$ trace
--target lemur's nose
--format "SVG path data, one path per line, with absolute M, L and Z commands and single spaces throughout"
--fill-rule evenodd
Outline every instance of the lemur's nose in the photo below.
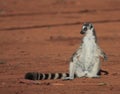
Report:
M 80 34 L 84 34 L 85 33 L 82 29 L 80 33 Z

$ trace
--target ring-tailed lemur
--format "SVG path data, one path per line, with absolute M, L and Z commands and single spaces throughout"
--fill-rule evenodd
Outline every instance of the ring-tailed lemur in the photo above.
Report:
M 76 77 L 92 77 L 90 78 L 96 77 L 100 77 L 101 72 L 105 72 L 103 73 L 107 75 L 109 73 L 106 71 L 104 71 L 100 69 L 100 56 L 104 58 L 104 60 L 107 60 L 107 56 L 106 55 L 101 49 L 97 43 L 97 39 L 94 27 L 93 26 L 91 23 L 84 23 L 82 27 L 82 29 L 80 33 L 85 35 L 82 40 L 82 43 L 78 49 L 72 56 L 70 60 L 69 71 L 69 73 L 52 73 L 46 74 L 42 73 L 32 72 L 26 73 L 25 78 L 26 79 L 35 80 L 52 79 L 66 79 L 64 80 L 74 79 Z

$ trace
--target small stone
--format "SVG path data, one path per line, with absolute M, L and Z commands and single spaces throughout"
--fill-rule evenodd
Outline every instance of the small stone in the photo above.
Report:
M 60 86 L 65 84 L 59 83 L 53 83 L 52 85 Z
M 106 83 L 102 82 L 97 84 L 99 85 L 97 86 L 101 86 L 108 85 Z
M 0 61 L 0 64 L 5 64 L 7 62 L 3 61 Z

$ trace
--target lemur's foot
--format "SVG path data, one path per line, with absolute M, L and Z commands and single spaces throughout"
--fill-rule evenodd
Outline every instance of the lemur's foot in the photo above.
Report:
M 73 80 L 75 78 L 73 77 L 66 77 L 61 80 Z
M 94 78 L 100 78 L 100 76 L 99 75 L 95 75 L 89 74 L 85 77 Z

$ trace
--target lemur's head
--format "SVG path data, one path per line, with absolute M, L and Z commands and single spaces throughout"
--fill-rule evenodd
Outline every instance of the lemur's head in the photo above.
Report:
M 86 34 L 87 32 L 87 31 L 95 29 L 94 28 L 92 24 L 93 23 L 84 23 L 82 27 L 82 29 L 80 33 L 82 34 Z

